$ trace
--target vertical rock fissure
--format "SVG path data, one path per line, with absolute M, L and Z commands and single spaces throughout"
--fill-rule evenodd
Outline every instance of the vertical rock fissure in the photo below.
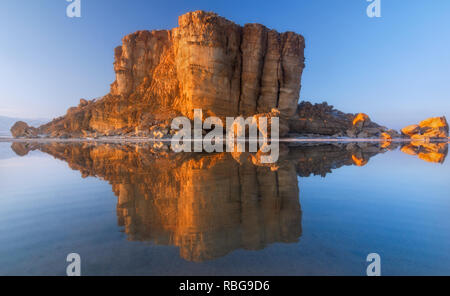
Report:
M 283 61 L 282 56 L 283 58 L 283 50 L 284 44 L 282 36 L 279 35 L 278 38 L 279 38 L 278 43 L 279 41 L 279 57 L 277 69 L 277 85 L 278 83 L 277 91 L 276 104 L 276 108 L 279 108 L 280 98 L 281 90 L 283 79 L 283 64 L 282 66 Z
M 136 58 L 134 54 L 130 57 L 131 63 L 130 75 L 131 85 L 134 87 L 132 88 L 136 88 L 136 84 L 135 86 L 136 80 L 135 82 L 136 72 L 135 68 L 136 62 Z M 132 38 L 130 46 L 132 48 L 132 52 L 135 53 L 136 51 L 136 36 L 132 36 L 135 38 Z
M 243 82 L 242 84 L 243 76 L 242 78 L 243 72 L 243 52 L 242 47 L 244 36 L 243 37 L 244 31 L 245 30 L 240 30 L 240 43 L 238 49 L 239 47 L 239 57 L 240 61 L 239 65 L 240 69 L 239 74 L 239 90 L 240 90 L 239 94 L 237 110 L 237 114 L 240 115 L 241 105 L 242 98 L 243 92 Z
M 281 54 L 278 62 L 277 73 L 277 87 L 276 104 L 276 108 L 279 108 L 279 103 L 281 87 L 280 77 L 281 65 Z
M 268 46 L 268 33 L 265 29 L 264 31 L 262 43 L 263 43 L 263 48 L 260 66 L 259 73 L 259 77 L 258 94 L 256 98 L 256 100 L 255 111 L 259 110 L 258 109 L 260 98 L 262 93 L 263 77 L 264 72 L 265 62 Z

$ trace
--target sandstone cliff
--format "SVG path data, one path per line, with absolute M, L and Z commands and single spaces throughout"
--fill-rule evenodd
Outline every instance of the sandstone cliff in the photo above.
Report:
M 11 130 L 14 137 L 33 137 L 42 136 L 64 138 L 74 137 L 85 138 L 106 136 L 145 137 L 157 138 L 168 137 L 175 132 L 170 130 L 170 123 L 174 117 L 183 115 L 193 119 L 193 109 L 203 109 L 203 117 L 214 116 L 223 117 L 250 116 L 257 117 L 266 114 L 276 114 L 280 119 L 280 137 L 290 134 L 308 134 L 312 136 L 328 136 L 358 138 L 376 138 L 389 139 L 401 137 L 399 133 L 372 122 L 366 114 L 349 114 L 341 112 L 326 104 L 298 103 L 304 62 L 305 39 L 300 35 L 292 32 L 279 33 L 259 24 L 238 25 L 212 12 L 196 11 L 179 16 L 178 27 L 170 30 L 139 31 L 123 37 L 122 44 L 114 50 L 114 70 L 117 78 L 111 85 L 110 92 L 102 98 L 89 101 L 81 99 L 78 106 L 69 108 L 66 114 L 36 129 L 32 128 L 21 122 L 16 124 Z M 436 127 L 422 126 L 404 133 L 407 137 L 416 132 L 415 138 L 448 136 L 448 125 Z
M 110 93 L 96 101 L 81 101 L 79 106 L 70 108 L 65 116 L 56 119 L 40 128 L 39 133 L 54 137 L 85 137 L 95 135 L 122 135 L 126 134 L 151 136 L 155 129 L 159 132 L 168 132 L 168 122 L 177 115 L 184 115 L 192 119 L 194 108 L 203 109 L 204 116 L 246 116 L 269 112 L 274 108 L 279 109 L 283 130 L 287 131 L 287 121 L 296 111 L 304 65 L 304 53 L 305 41 L 301 35 L 291 32 L 279 33 L 259 24 L 247 24 L 242 27 L 214 13 L 201 11 L 194 11 L 179 17 L 179 26 L 171 30 L 147 31 L 139 31 L 124 37 L 121 45 L 115 49 L 114 69 L 116 74 L 116 80 L 112 83 Z

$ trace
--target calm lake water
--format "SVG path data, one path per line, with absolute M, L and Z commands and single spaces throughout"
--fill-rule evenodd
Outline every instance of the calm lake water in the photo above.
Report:
M 450 164 L 445 160 L 448 144 L 422 145 L 390 145 L 376 143 L 307 145 L 284 147 L 278 163 L 269 167 L 260 164 L 253 154 L 179 154 L 157 151 L 145 144 L 55 143 L 40 144 L 0 142 L 0 275 L 65 275 L 67 265 L 66 256 L 70 253 L 80 253 L 82 275 L 366 275 L 368 253 L 378 253 L 381 257 L 382 275 L 450 275 Z

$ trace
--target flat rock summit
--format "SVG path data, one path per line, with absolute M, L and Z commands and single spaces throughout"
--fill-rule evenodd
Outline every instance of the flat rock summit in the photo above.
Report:
M 292 32 L 279 33 L 260 24 L 248 24 L 241 26 L 211 12 L 195 11 L 179 16 L 178 27 L 168 30 L 138 31 L 124 37 L 121 45 L 114 50 L 114 70 L 117 78 L 111 85 L 110 92 L 100 99 L 90 100 L 81 99 L 78 106 L 69 108 L 65 115 L 37 128 L 29 127 L 25 122 L 17 122 L 11 129 L 13 137 L 92 138 L 113 136 L 162 138 L 171 136 L 175 131 L 170 129 L 171 120 L 179 115 L 193 119 L 193 109 L 202 109 L 204 117 L 215 116 L 223 119 L 227 117 L 268 115 L 280 117 L 280 135 L 301 134 L 368 138 L 377 136 L 386 139 L 401 137 L 399 133 L 372 122 L 366 114 L 347 114 L 336 110 L 325 103 L 313 105 L 307 102 L 298 103 L 305 60 L 304 56 L 305 40 L 302 35 Z

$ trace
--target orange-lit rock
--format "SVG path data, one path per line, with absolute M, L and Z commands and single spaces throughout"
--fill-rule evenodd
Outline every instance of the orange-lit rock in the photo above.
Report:
M 402 131 L 403 134 L 411 137 L 411 139 L 416 140 L 441 139 L 448 138 L 449 132 L 449 127 L 446 119 L 443 115 L 443 117 L 438 117 L 430 118 L 420 122 L 419 125 L 412 125 L 404 128 Z
M 410 136 L 411 140 L 416 141 L 427 141 L 431 140 L 427 137 L 423 135 L 419 134 L 415 134 Z
M 392 140 L 392 136 L 389 134 L 385 132 L 383 132 L 382 134 L 381 132 L 380 138 L 387 141 Z
M 369 162 L 363 158 L 360 158 L 354 155 L 352 155 L 352 159 L 355 165 L 358 166 L 363 166 L 367 164 Z
M 381 143 L 380 147 L 384 149 L 389 148 L 391 146 L 392 142 L 388 140 L 389 141 L 385 141 L 381 142 Z
M 402 134 L 407 136 L 411 136 L 419 133 L 420 131 L 420 126 L 418 125 L 411 125 L 404 127 L 401 131 Z
M 446 119 L 444 115 L 443 117 L 439 117 L 429 118 L 420 122 L 419 125 L 421 129 L 426 128 L 434 128 L 432 129 L 443 128 L 441 127 L 448 129 L 448 124 Z
M 401 149 L 402 152 L 409 155 L 417 155 L 416 147 L 412 145 L 406 145 L 408 146 L 403 146 Z
M 411 155 L 417 155 L 419 159 L 429 162 L 436 163 L 444 163 L 446 157 L 448 153 L 448 143 L 434 143 L 427 141 L 411 141 L 411 143 L 402 147 L 401 150 L 404 153 Z
M 423 134 L 420 136 L 427 138 L 447 138 L 448 132 L 444 131 L 446 130 L 436 129 L 423 129 Z
M 357 126 L 361 128 L 370 121 L 370 119 L 368 115 L 364 113 L 359 113 L 354 117 L 353 122 L 352 121 L 353 126 Z
M 445 159 L 446 155 L 441 153 L 433 152 L 420 152 L 417 157 L 425 161 L 435 163 L 443 163 Z
M 304 53 L 305 41 L 302 36 L 293 32 L 279 33 L 259 24 L 249 24 L 242 27 L 212 12 L 196 11 L 179 16 L 178 27 L 170 30 L 139 31 L 125 36 L 122 41 L 122 45 L 116 48 L 114 54 L 114 68 L 117 79 L 112 83 L 110 93 L 98 100 L 87 104 L 83 100 L 79 106 L 70 108 L 65 116 L 56 119 L 40 128 L 39 133 L 57 137 L 64 135 L 75 137 L 83 137 L 94 133 L 98 136 L 113 135 L 152 136 L 147 130 L 148 126 L 163 124 L 177 116 L 183 115 L 193 119 L 193 108 L 199 108 L 208 116 L 217 116 L 223 119 L 228 116 L 235 117 L 240 115 L 249 116 L 269 112 L 274 108 L 280 111 L 281 131 L 284 135 L 288 132 L 287 119 L 293 116 L 297 108 L 304 62 Z M 148 115 L 161 116 L 159 120 Z
M 381 148 L 388 148 L 391 144 L 392 138 L 391 134 L 390 134 L 386 132 L 383 132 L 380 134 L 380 138 L 384 141 L 381 144 Z

